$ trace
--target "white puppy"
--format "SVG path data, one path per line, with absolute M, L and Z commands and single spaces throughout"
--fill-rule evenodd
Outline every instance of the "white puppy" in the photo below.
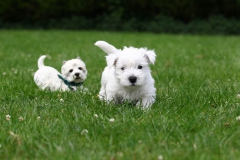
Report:
M 98 41 L 94 44 L 108 54 L 106 57 L 107 65 L 104 70 L 102 74 L 101 84 L 101 88 L 99 94 L 100 99 L 104 100 L 108 102 L 114 101 L 115 103 L 130 102 L 136 103 L 138 107 L 148 108 L 155 102 L 156 92 L 154 85 L 154 80 L 151 75 L 151 71 L 149 65 L 150 64 L 154 64 L 156 56 L 155 52 L 152 50 L 147 50 L 146 48 L 142 48 L 126 47 L 122 50 L 117 49 L 113 46 L 104 41 Z
M 34 80 L 38 87 L 43 90 L 48 89 L 46 90 L 54 91 L 58 91 L 56 90 L 63 91 L 76 90 L 76 87 L 82 85 L 87 76 L 87 71 L 85 63 L 78 57 L 78 58 L 66 61 L 63 61 L 63 65 L 61 69 L 61 74 L 54 68 L 49 66 L 45 66 L 44 63 L 44 59 L 46 58 L 45 54 L 38 59 L 38 67 L 39 69 L 35 72 L 34 76 Z

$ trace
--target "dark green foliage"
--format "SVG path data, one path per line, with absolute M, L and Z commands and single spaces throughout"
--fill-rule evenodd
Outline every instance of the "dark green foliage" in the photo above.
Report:
M 44 1 L 40 0 L 28 0 L 24 1 L 20 0 L 2 0 L 0 3 L 0 28 L 19 28 L 66 29 L 116 30 L 133 31 L 163 32 L 168 33 L 183 33 L 212 34 L 240 34 L 240 0 L 191 0 L 157 0 L 159 1 L 151 0 L 108 0 L 104 1 L 90 0 L 48 0 Z

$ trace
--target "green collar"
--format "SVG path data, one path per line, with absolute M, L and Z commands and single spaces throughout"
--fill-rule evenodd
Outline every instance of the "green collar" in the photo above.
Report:
M 65 79 L 60 75 L 57 76 L 62 80 L 63 80 L 64 84 L 65 84 L 70 88 L 68 89 L 73 90 L 75 89 L 70 86 L 79 86 L 83 85 L 83 82 L 78 83 L 72 82 L 70 82 Z

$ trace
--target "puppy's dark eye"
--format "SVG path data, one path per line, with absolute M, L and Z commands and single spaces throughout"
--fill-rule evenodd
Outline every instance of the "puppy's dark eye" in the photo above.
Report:
M 77 69 L 82 70 L 82 68 L 80 67 Z
M 122 67 L 121 70 L 124 70 L 126 68 Z
M 142 69 L 142 66 L 140 65 L 139 64 L 138 69 Z
M 69 71 L 70 73 L 73 72 L 73 69 L 70 69 Z

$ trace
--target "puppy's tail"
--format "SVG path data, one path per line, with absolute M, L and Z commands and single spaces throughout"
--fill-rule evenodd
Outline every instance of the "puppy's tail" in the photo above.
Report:
M 46 57 L 46 55 L 41 56 L 38 60 L 38 68 L 41 68 L 45 66 L 44 64 L 44 60 Z
M 94 44 L 97 46 L 101 49 L 106 53 L 109 55 L 110 54 L 112 54 L 118 51 L 119 50 L 115 48 L 115 47 L 104 41 L 98 41 Z

